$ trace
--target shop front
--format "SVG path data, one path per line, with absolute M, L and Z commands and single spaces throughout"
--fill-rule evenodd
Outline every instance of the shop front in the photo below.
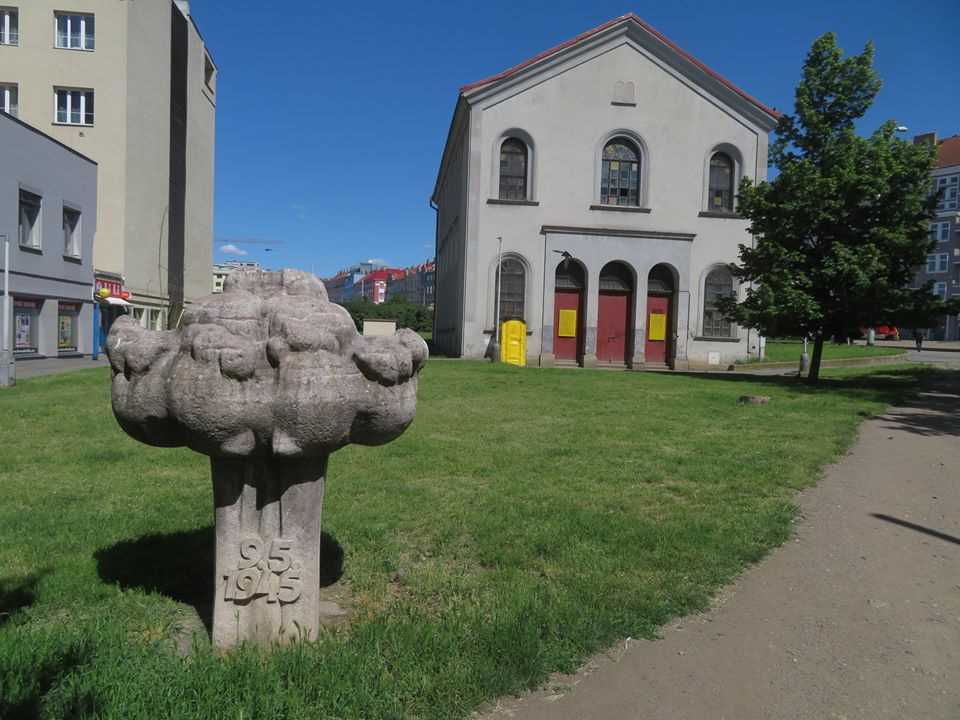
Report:
M 70 355 L 78 352 L 79 344 L 79 320 L 82 303 L 76 303 L 60 301 L 58 311 L 58 338 L 57 347 L 59 355 Z
M 94 298 L 96 302 L 96 311 L 94 324 L 95 330 L 95 336 L 94 340 L 95 352 L 101 352 L 105 350 L 107 336 L 114 321 L 120 316 L 128 313 L 131 307 L 127 299 L 130 293 L 123 289 L 122 280 L 117 277 L 99 275 L 95 276 L 94 293 Z
M 38 354 L 39 349 L 40 323 L 40 314 L 43 304 L 43 300 L 26 299 L 14 297 L 14 319 L 13 323 L 14 339 L 14 353 L 19 356 Z

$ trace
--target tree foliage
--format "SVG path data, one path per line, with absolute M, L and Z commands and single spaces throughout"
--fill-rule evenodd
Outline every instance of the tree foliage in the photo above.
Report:
M 403 296 L 378 304 L 373 303 L 366 297 L 343 304 L 353 318 L 358 330 L 362 332 L 363 322 L 366 318 L 379 318 L 396 320 L 398 328 L 409 328 L 418 332 L 423 332 L 432 330 L 433 310 L 427 307 L 411 303 Z
M 889 120 L 868 137 L 858 136 L 854 123 L 868 111 L 882 84 L 873 69 L 873 47 L 869 43 L 859 55 L 844 57 L 831 32 L 816 39 L 805 61 L 802 77 L 795 94 L 795 114 L 781 116 L 769 160 L 780 172 L 772 181 L 755 184 L 747 177 L 740 184 L 738 211 L 751 222 L 749 232 L 755 236 L 754 246 L 740 245 L 740 262 L 732 268 L 742 281 L 751 283 L 742 302 L 729 298 L 722 307 L 733 320 L 769 335 L 810 335 L 815 341 L 809 380 L 817 381 L 824 338 L 848 337 L 863 327 L 892 323 L 921 298 L 930 310 L 930 299 L 909 288 L 915 269 L 924 262 L 932 244 L 927 231 L 937 201 L 931 196 L 929 175 L 935 151 L 930 145 L 914 145 L 896 137 L 896 124 Z

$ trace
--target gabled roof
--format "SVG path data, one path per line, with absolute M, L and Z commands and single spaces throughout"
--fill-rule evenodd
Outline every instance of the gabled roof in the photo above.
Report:
M 782 115 L 779 111 L 766 105 L 750 95 L 716 72 L 711 69 L 633 13 L 628 13 L 587 31 L 534 56 L 519 64 L 487 78 L 460 87 L 460 95 L 468 95 L 473 91 L 490 86 L 505 80 L 528 68 L 544 61 L 562 51 L 579 44 L 611 28 L 632 23 L 656 39 L 679 56 L 693 65 L 764 113 L 776 120 Z
M 939 142 L 937 148 L 937 157 L 936 168 L 944 168 L 957 165 L 960 165 L 960 135 L 955 135 L 944 139 Z

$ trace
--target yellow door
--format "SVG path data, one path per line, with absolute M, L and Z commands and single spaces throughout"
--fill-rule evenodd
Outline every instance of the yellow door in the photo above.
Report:
M 503 323 L 501 327 L 501 362 L 525 367 L 526 361 L 526 326 L 524 322 L 519 320 L 511 320 Z

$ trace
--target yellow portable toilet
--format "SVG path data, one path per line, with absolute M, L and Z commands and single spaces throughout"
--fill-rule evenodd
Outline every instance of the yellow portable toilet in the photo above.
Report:
M 522 367 L 526 365 L 526 324 L 520 320 L 509 320 L 501 324 L 500 362 L 517 365 Z

